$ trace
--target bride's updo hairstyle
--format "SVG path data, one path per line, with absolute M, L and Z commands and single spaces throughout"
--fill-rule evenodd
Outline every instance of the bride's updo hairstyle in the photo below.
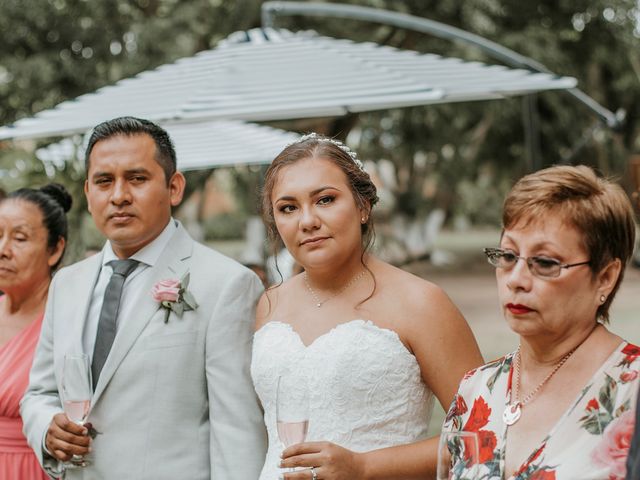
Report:
M 319 159 L 331 161 L 344 172 L 357 206 L 366 213 L 366 221 L 361 226 L 363 254 L 369 249 L 374 239 L 374 230 L 371 211 L 378 200 L 377 191 L 368 173 L 364 170 L 362 162 L 357 158 L 356 154 L 340 141 L 314 133 L 310 133 L 302 137 L 298 141 L 288 145 L 283 150 L 273 161 L 266 172 L 264 185 L 262 193 L 262 217 L 267 229 L 269 239 L 275 244 L 279 238 L 273 214 L 272 197 L 273 190 L 278 180 L 280 171 L 284 168 L 304 159 Z

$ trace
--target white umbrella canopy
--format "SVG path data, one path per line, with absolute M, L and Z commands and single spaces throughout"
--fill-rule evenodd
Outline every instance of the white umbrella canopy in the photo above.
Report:
M 215 48 L 155 69 L 79 97 L 0 129 L 0 139 L 36 138 L 82 133 L 104 120 L 125 115 L 143 117 L 164 125 L 183 122 L 193 123 L 221 119 L 264 121 L 342 115 L 349 112 L 359 112 L 406 106 L 500 98 L 534 92 L 575 87 L 576 79 L 486 64 L 392 48 L 371 43 L 361 43 L 321 36 L 311 32 L 294 33 L 286 30 L 256 29 L 233 34 Z
M 169 125 L 166 129 L 174 144 L 177 158 L 178 169 L 182 171 L 237 165 L 268 164 L 287 144 L 297 140 L 300 136 L 291 132 L 255 124 L 230 120 L 219 120 L 190 124 Z M 42 162 L 57 165 L 63 165 L 67 160 L 75 158 L 82 161 L 89 134 L 87 134 L 82 142 L 75 141 L 69 138 L 37 150 L 36 155 Z

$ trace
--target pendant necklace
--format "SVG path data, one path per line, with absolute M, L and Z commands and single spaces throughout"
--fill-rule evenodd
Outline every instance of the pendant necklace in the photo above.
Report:
M 311 286 L 308 280 L 307 272 L 305 271 L 303 274 L 304 281 L 307 288 L 309 292 L 313 298 L 315 302 L 316 307 L 320 308 L 323 304 L 332 299 L 340 295 L 364 276 L 367 270 L 362 270 L 357 274 L 348 282 L 341 288 L 339 290 L 323 300 L 321 300 L 319 296 Z
M 518 399 L 520 387 L 520 368 L 521 358 L 520 347 L 519 345 L 515 355 L 515 386 L 517 390 L 517 394 L 512 394 L 512 400 L 507 404 L 503 413 L 503 421 L 508 426 L 514 425 L 520 419 L 522 408 L 533 399 L 540 390 L 553 376 L 570 357 L 583 342 L 582 342 L 575 347 L 560 359 L 547 376 L 528 394 L 520 400 Z

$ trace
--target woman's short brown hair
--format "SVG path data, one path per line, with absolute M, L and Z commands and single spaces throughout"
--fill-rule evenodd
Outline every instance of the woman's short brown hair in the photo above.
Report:
M 503 213 L 503 230 L 544 218 L 545 214 L 552 212 L 560 215 L 581 232 L 584 246 L 589 255 L 589 266 L 593 273 L 597 273 L 614 259 L 619 259 L 623 267 L 612 291 L 606 300 L 597 310 L 597 317 L 606 323 L 609 319 L 609 308 L 624 276 L 624 269 L 633 252 L 635 240 L 635 226 L 633 209 L 628 197 L 621 187 L 611 180 L 597 176 L 591 167 L 582 166 L 553 166 L 525 176 L 516 183 L 505 199 Z

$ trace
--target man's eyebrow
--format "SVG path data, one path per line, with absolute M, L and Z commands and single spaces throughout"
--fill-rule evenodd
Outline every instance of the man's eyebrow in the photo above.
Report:
M 138 174 L 145 174 L 150 175 L 150 171 L 147 169 L 142 167 L 140 168 L 127 169 L 124 173 L 127 176 Z M 93 174 L 91 178 L 104 177 L 108 177 L 113 176 L 113 172 L 103 171 L 98 171 Z

